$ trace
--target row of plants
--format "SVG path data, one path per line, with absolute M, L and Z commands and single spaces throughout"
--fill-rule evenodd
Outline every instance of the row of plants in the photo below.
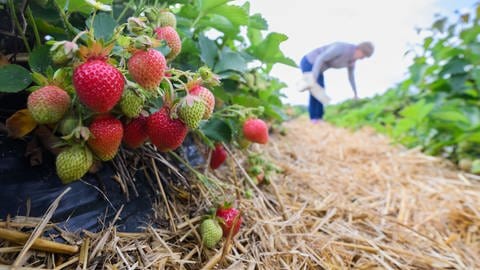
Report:
M 480 7 L 477 3 L 474 11 L 460 14 L 454 19 L 440 15 L 431 27 L 420 30 L 420 34 L 424 37 L 423 42 L 407 53 L 414 54 L 413 63 L 409 66 L 406 78 L 395 86 L 382 94 L 356 101 L 350 100 L 327 108 L 326 120 L 341 126 L 357 128 L 367 125 L 373 127 L 380 132 L 387 134 L 398 142 L 410 147 L 421 147 L 426 153 L 445 157 L 459 164 L 462 169 L 474 173 L 480 173 L 480 70 L 478 66 L 480 62 L 480 45 L 477 38 L 480 33 Z
M 259 14 L 251 14 L 249 3 L 235 5 L 229 0 L 166 1 L 58 0 L 18 1 L 9 0 L 0 4 L 6 34 L 0 40 L 7 61 L 0 66 L 0 95 L 13 95 L 24 100 L 24 107 L 6 117 L 6 127 L 11 137 L 28 140 L 38 137 L 50 152 L 56 155 L 55 165 L 58 177 L 65 184 L 81 179 L 88 173 L 94 173 L 98 163 L 109 162 L 119 157 L 120 150 L 124 148 L 130 152 L 148 146 L 163 154 L 171 155 L 192 171 L 194 177 L 208 190 L 227 186 L 201 173 L 175 152 L 183 146 L 188 134 L 209 149 L 208 161 L 210 170 L 218 169 L 229 156 L 224 145 L 246 150 L 251 143 L 267 144 L 269 136 L 269 125 L 277 124 L 287 118 L 280 97 L 284 83 L 269 74 L 274 64 L 296 65 L 278 49 L 280 44 L 288 38 L 284 34 L 268 32 L 267 21 Z M 205 247 L 214 247 L 222 237 L 230 238 L 238 232 L 241 222 L 240 211 L 233 206 L 222 204 L 202 222 L 201 231 Z M 258 154 L 247 150 L 249 173 L 256 181 L 268 183 L 271 175 L 280 170 Z

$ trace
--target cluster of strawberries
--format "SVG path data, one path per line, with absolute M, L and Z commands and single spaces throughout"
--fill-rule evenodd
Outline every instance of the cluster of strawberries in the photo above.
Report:
M 194 76 L 178 70 L 168 69 L 167 62 L 173 60 L 181 52 L 181 41 L 177 32 L 175 15 L 168 11 L 148 10 L 144 18 L 129 18 L 127 27 L 130 33 L 128 46 L 123 46 L 127 56 L 119 61 L 108 57 L 115 43 L 104 45 L 90 38 L 86 46 L 77 47 L 76 40 L 56 42 L 52 47 L 52 58 L 55 63 L 71 70 L 71 80 L 67 84 L 74 87 L 71 92 L 60 84 L 49 83 L 31 93 L 28 98 L 28 110 L 35 121 L 39 124 L 55 127 L 67 144 L 56 158 L 57 174 L 65 184 L 83 177 L 93 164 L 95 158 L 104 161 L 113 160 L 122 144 L 132 149 L 140 147 L 149 140 L 160 151 L 165 152 L 173 150 L 181 146 L 189 130 L 197 129 L 202 121 L 210 118 L 215 108 L 215 97 L 205 84 L 215 85 L 220 81 L 208 68 L 202 67 Z M 244 137 L 252 142 L 263 143 L 268 142 L 268 127 L 261 119 L 248 119 L 243 126 Z M 222 164 L 226 157 L 225 153 L 218 155 L 216 149 L 213 153 L 211 167 L 215 169 Z M 147 101 L 162 96 L 163 106 L 152 112 Z M 165 55 L 154 47 L 164 41 L 170 50 Z M 149 20 L 154 23 L 153 28 L 146 25 Z M 124 60 L 126 68 L 121 65 Z
M 230 204 L 226 203 L 216 209 L 215 213 L 206 217 L 202 222 L 200 226 L 200 233 L 202 237 L 202 242 L 206 248 L 214 248 L 220 241 L 224 237 L 228 239 L 234 237 L 239 231 L 242 223 L 242 219 L 241 212 Z

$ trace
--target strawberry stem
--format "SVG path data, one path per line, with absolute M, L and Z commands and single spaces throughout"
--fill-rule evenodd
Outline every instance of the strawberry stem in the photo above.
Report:
M 77 42 L 79 38 L 83 36 L 85 34 L 89 32 L 87 31 L 83 31 L 79 32 L 73 39 L 72 42 L 75 43 Z
M 207 176 L 202 174 L 192 167 L 189 163 L 179 156 L 176 152 L 172 151 L 167 152 L 170 153 L 173 157 L 179 161 L 190 170 L 205 187 L 207 187 L 207 189 L 210 193 L 210 188 L 215 186 L 218 190 L 219 189 L 222 193 L 224 197 L 225 195 L 223 188 L 229 187 L 228 186 L 228 185 L 224 183 L 220 182 L 215 179 L 210 178 Z

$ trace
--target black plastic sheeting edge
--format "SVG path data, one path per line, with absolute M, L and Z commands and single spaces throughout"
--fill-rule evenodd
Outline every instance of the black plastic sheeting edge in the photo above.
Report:
M 152 187 L 140 173 L 135 176 L 137 189 L 139 193 L 139 197 L 132 197 L 127 201 L 118 184 L 111 178 L 115 171 L 108 163 L 95 175 L 89 174 L 80 181 L 76 181 L 67 185 L 62 184 L 55 172 L 54 157 L 44 152 L 42 165 L 31 166 L 28 159 L 24 157 L 27 141 L 11 139 L 2 134 L 0 138 L 0 219 L 4 219 L 8 216 L 22 216 L 27 215 L 27 205 L 30 205 L 29 216 L 40 217 L 44 214 L 52 202 L 64 191 L 67 186 L 72 188 L 62 199 L 51 220 L 67 231 L 74 232 L 85 230 L 96 232 L 109 225 L 119 209 L 123 206 L 120 218 L 115 224 L 119 231 L 134 232 L 141 230 L 140 227 L 150 224 L 149 219 L 152 213 L 152 206 L 155 201 L 155 192 Z M 195 166 L 206 162 L 189 136 L 188 137 L 182 150 L 191 164 Z

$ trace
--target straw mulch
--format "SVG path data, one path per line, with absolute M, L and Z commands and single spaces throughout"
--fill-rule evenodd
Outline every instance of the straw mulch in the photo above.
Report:
M 391 144 L 388 139 L 366 129 L 354 133 L 325 123 L 312 125 L 304 117 L 285 124 L 287 135 L 274 134 L 267 146 L 253 146 L 251 150 L 262 152 L 284 170 L 269 185 L 255 186 L 244 170 L 245 156 L 242 152 L 235 152 L 228 164 L 214 174 L 217 178 L 238 188 L 231 190 L 237 194 L 238 204 L 244 215 L 242 230 L 232 241 L 225 241 L 214 250 L 203 249 L 197 230 L 201 219 L 199 210 L 192 216 L 192 210 L 179 206 L 177 201 L 165 202 L 160 199 L 156 218 L 169 220 L 163 228 L 146 226 L 144 233 L 118 233 L 113 222 L 98 234 L 85 232 L 81 235 L 66 232 L 47 222 L 51 213 L 55 208 L 55 203 L 43 219 L 19 218 L 12 221 L 0 223 L 0 228 L 36 228 L 30 235 L 28 243 L 23 245 L 0 242 L 0 264 L 13 264 L 39 268 L 56 269 L 265 269 L 480 269 L 480 182 L 478 176 L 463 174 L 446 161 L 424 155 L 415 149 L 409 150 Z M 70 252 L 33 252 L 30 248 L 38 249 L 38 235 L 47 228 L 57 230 L 57 236 L 65 240 Z M 202 188 L 198 188 L 195 202 L 201 210 L 207 208 L 213 201 Z M 255 196 L 251 200 L 238 197 L 246 188 L 253 188 Z

